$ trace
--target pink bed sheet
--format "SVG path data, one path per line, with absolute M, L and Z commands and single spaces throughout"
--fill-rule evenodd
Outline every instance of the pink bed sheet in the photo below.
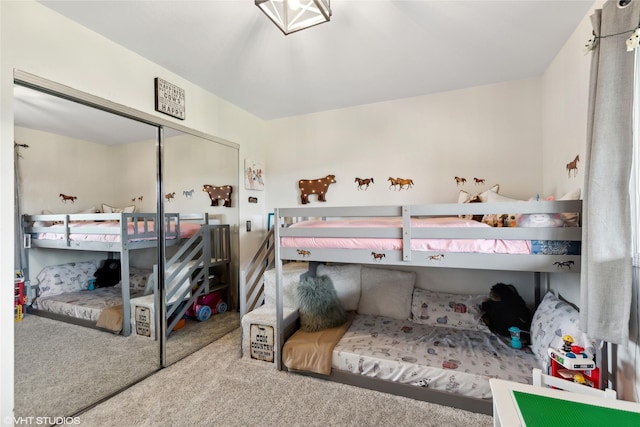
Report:
M 521 240 L 467 239 L 423 239 L 413 238 L 411 242 L 411 249 L 415 251 L 429 251 L 479 253 L 530 254 L 532 249 L 529 241 Z M 300 237 L 288 237 L 281 237 L 281 247 L 310 248 L 350 249 L 397 250 L 402 250 L 402 239 L 386 238 L 369 238 Z M 402 228 L 402 218 L 366 218 L 368 219 L 313 220 L 296 223 L 290 227 L 303 228 Z M 411 224 L 413 228 L 442 228 L 489 227 L 488 225 L 480 222 L 454 217 L 439 217 L 437 218 L 411 218 Z
M 78 221 L 69 223 L 70 230 L 69 239 L 73 241 L 102 242 L 120 242 L 120 234 L 85 233 L 83 233 L 83 228 L 91 227 L 95 230 L 97 228 L 103 228 L 106 230 L 120 230 L 120 223 L 116 221 L 101 221 L 97 222 L 89 221 Z M 180 238 L 188 238 L 194 235 L 201 227 L 199 224 L 187 222 L 180 222 Z M 65 240 L 65 234 L 54 232 L 43 232 L 37 234 L 36 238 L 44 240 Z M 136 223 L 128 222 L 128 235 L 133 234 L 137 225 L 137 233 L 143 233 L 145 229 L 143 220 Z M 144 237 L 140 238 L 130 238 L 129 242 L 149 240 L 155 240 L 157 237 Z M 147 221 L 147 232 L 154 232 L 154 221 Z M 172 221 L 170 229 L 173 233 L 175 230 L 175 225 Z

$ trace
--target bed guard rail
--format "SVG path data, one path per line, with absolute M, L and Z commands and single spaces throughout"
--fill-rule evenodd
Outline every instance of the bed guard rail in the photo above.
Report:
M 263 304 L 264 300 L 264 280 L 263 275 L 266 270 L 271 269 L 274 265 L 275 256 L 274 247 L 274 230 L 273 226 L 267 233 L 265 238 L 260 245 L 255 255 L 247 265 L 241 272 L 240 277 L 240 317 Z
M 52 233 L 58 235 L 56 241 L 63 241 L 66 246 L 70 247 L 73 240 L 71 236 L 74 232 L 85 235 L 112 235 L 121 237 L 120 242 L 140 241 L 157 238 L 157 234 L 154 228 L 155 213 L 97 213 L 95 214 L 59 214 L 23 215 L 22 222 L 24 233 L 24 248 L 30 248 L 33 237 L 40 233 Z M 179 214 L 173 213 L 166 213 L 164 222 L 166 239 L 175 239 L 180 236 Z M 105 222 L 117 222 L 119 227 L 105 227 Z
M 411 264 L 423 266 L 558 272 L 579 272 L 580 256 L 568 254 L 559 259 L 560 254 L 536 254 L 534 258 L 530 256 L 504 253 L 454 253 L 434 251 L 416 251 L 411 248 L 412 239 L 478 239 L 511 241 L 522 240 L 532 242 L 558 241 L 581 242 L 582 231 L 578 221 L 582 211 L 582 200 L 569 201 L 506 202 L 492 203 L 441 204 L 392 206 L 314 207 L 276 209 L 276 222 L 280 238 L 301 237 L 311 239 L 344 238 L 395 239 L 401 243 L 397 250 L 336 249 L 300 247 L 280 247 L 280 259 L 295 260 L 339 262 L 349 258 L 349 262 L 401 265 Z M 565 227 L 472 227 L 451 225 L 447 227 L 414 226 L 414 219 L 501 214 L 510 213 L 523 214 L 541 214 L 560 215 L 566 213 L 576 214 L 579 226 Z M 365 225 L 355 228 L 346 226 L 339 222 L 332 226 L 331 220 L 393 218 L 396 224 L 389 227 Z M 309 219 L 327 221 L 324 226 L 316 228 L 290 226 Z
M 167 337 L 192 304 L 202 295 L 210 292 L 209 269 L 213 263 L 230 259 L 230 230 L 229 225 L 216 225 L 204 224 L 201 229 L 182 245 L 178 251 L 165 263 L 165 292 L 166 310 L 165 321 L 167 326 L 165 330 Z

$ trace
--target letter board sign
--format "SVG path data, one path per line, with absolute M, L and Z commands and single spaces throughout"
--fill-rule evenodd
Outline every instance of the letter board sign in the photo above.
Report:
M 256 324 L 251 324 L 250 329 L 250 350 L 251 358 L 254 359 L 270 362 L 274 362 L 274 330 L 272 326 Z
M 185 90 L 160 78 L 155 78 L 155 110 L 160 112 L 182 120 L 186 119 L 185 106 Z

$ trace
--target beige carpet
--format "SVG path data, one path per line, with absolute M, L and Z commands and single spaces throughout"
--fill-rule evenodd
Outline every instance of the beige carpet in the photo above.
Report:
M 89 427 L 118 426 L 339 426 L 466 426 L 493 426 L 491 417 L 336 383 L 265 368 L 258 362 L 240 359 L 241 329 L 237 329 L 216 342 L 124 391 L 111 399 L 79 415 L 80 425 Z
M 157 370 L 159 366 L 159 349 L 158 342 L 148 338 L 132 336 L 126 337 L 28 314 L 22 321 L 15 324 L 15 415 L 25 417 L 56 417 L 69 415 L 82 409 Z M 167 361 L 172 363 L 202 348 L 239 327 L 239 312 L 227 312 L 213 316 L 206 322 L 188 321 L 187 327 L 172 333 L 167 342 Z

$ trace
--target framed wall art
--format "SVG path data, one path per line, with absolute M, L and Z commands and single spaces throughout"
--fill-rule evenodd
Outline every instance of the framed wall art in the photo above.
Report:
M 260 163 L 249 159 L 245 159 L 245 171 L 244 175 L 245 187 L 246 189 L 264 191 L 265 181 L 265 171 L 263 165 Z

